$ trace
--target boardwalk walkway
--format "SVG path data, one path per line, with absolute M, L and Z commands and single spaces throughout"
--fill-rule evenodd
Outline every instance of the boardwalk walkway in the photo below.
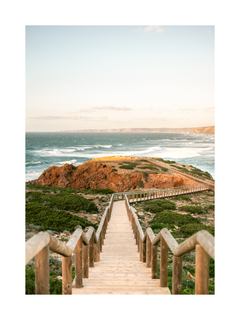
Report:
M 114 203 L 111 218 L 109 222 L 103 247 L 102 248 L 101 259 L 99 262 L 95 262 L 94 268 L 90 268 L 89 273 L 89 278 L 83 280 L 84 288 L 72 288 L 72 294 L 155 294 L 170 294 L 169 288 L 160 288 L 160 279 L 151 279 L 151 269 L 146 267 L 146 263 L 141 262 L 139 253 L 137 251 L 137 246 L 127 214 L 124 201 L 119 201 Z

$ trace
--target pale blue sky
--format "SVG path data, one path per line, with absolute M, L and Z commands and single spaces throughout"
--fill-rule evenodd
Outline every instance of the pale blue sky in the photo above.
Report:
M 135 128 L 139 127 L 154 128 L 170 127 L 174 128 L 183 127 L 209 126 L 214 125 L 214 26 L 209 26 L 48 26 L 26 26 L 26 131 L 51 131 L 100 128 L 105 129 L 130 127 Z

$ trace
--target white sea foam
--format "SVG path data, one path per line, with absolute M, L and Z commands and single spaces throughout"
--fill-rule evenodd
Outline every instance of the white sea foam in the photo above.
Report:
M 37 161 L 35 162 L 27 162 L 26 165 L 32 164 L 31 165 L 37 164 L 41 164 L 41 161 Z
M 75 159 L 68 161 L 56 162 L 59 164 L 67 164 L 65 163 L 69 164 L 73 164 L 77 163 L 77 160 Z
M 151 147 L 145 150 L 139 151 L 133 151 L 133 154 L 140 155 L 149 154 L 157 152 L 161 150 L 162 148 L 159 146 L 154 146 L 156 147 Z
M 112 148 L 112 145 L 96 145 L 93 147 L 100 148 Z
M 32 180 L 34 180 L 38 178 L 41 174 L 43 172 L 29 171 L 25 174 L 25 182 Z

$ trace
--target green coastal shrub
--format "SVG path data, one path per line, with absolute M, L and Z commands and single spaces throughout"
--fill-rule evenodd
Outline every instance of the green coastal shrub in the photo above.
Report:
M 86 189 L 80 192 L 83 192 L 85 194 L 102 194 L 106 195 L 107 194 L 112 194 L 116 192 L 108 188 L 104 188 L 102 189 Z
M 165 160 L 164 160 L 160 158 L 158 158 L 162 160 L 160 161 L 164 161 L 163 162 L 168 164 L 175 163 L 177 163 L 175 161 Z
M 51 230 L 59 232 L 63 232 L 65 229 L 71 233 L 75 231 L 75 226 L 80 225 L 84 230 L 88 226 L 93 226 L 96 230 L 96 225 L 92 223 L 86 219 L 76 216 L 62 210 L 59 211 L 43 205 L 39 203 L 30 203 L 32 202 L 26 204 L 26 215 L 25 217 L 26 223 L 29 223 L 41 226 L 41 230 Z
M 25 294 L 35 294 L 35 271 L 34 267 L 30 267 L 30 268 L 26 266 L 25 269 Z
M 216 195 L 213 193 L 208 192 L 210 193 L 203 193 L 203 195 L 214 197 Z
M 214 258 L 213 260 L 210 256 L 209 263 L 209 274 L 210 278 L 214 278 L 215 276 L 215 263 Z
M 88 212 L 92 212 L 97 213 L 98 211 L 97 205 L 92 201 L 88 199 L 86 199 L 80 195 L 77 195 L 66 192 L 61 192 L 55 195 L 51 194 L 46 194 L 39 192 L 32 192 L 32 191 L 26 193 L 26 197 L 31 197 L 30 203 L 33 202 L 38 203 L 45 204 L 51 208 L 70 211 L 77 212 L 84 210 Z
M 195 294 L 195 280 L 189 279 L 182 279 L 182 294 Z
M 185 169 L 181 167 L 176 165 L 171 165 L 171 166 L 176 168 L 180 170 Z M 186 170 L 188 171 L 187 168 Z
M 137 163 L 127 162 L 123 162 L 128 164 L 120 166 L 118 167 L 121 169 L 126 169 L 130 170 L 135 168 L 137 165 Z
M 204 224 L 200 223 L 191 223 L 183 225 L 182 225 L 180 230 L 185 234 L 189 236 L 190 236 L 196 233 L 201 230 L 205 230 L 214 235 L 215 231 L 215 228 L 210 226 L 205 226 Z
M 209 205 L 208 204 L 207 209 L 215 210 L 215 205 L 213 204 Z
M 142 180 L 139 180 L 138 183 L 138 187 L 142 188 L 144 185 Z
M 166 227 L 165 226 L 165 225 L 161 223 L 157 222 L 156 222 L 152 224 L 150 224 L 150 226 L 153 230 L 157 229 L 161 229 L 160 230 Z
M 192 201 L 191 198 L 190 198 L 187 196 L 181 195 L 176 196 L 173 200 L 181 200 L 188 201 Z
M 159 166 L 161 169 L 161 170 L 165 172 L 168 171 L 168 168 L 163 167 Z
M 154 213 L 160 212 L 166 210 L 175 210 L 176 208 L 176 207 L 175 203 L 174 203 L 169 200 L 159 200 L 151 202 L 148 206 L 143 209 L 146 211 L 148 211 Z
M 202 225 L 199 219 L 197 218 L 192 217 L 190 214 L 182 215 L 176 212 L 175 212 L 168 210 L 164 210 L 164 211 L 156 213 L 155 217 L 154 217 L 150 223 L 154 223 L 157 222 L 162 223 L 166 225 L 174 225 L 181 226 L 192 223 L 199 224 L 200 226 Z
M 207 213 L 207 210 L 206 210 L 200 206 L 183 206 L 179 207 L 180 212 L 181 211 L 184 211 L 198 214 Z
M 51 191 L 56 192 L 60 192 L 77 193 L 81 191 L 74 189 L 63 188 L 59 187 L 41 186 L 39 186 L 31 184 L 27 184 L 26 187 L 27 189 L 40 190 L 44 192 L 51 192 Z

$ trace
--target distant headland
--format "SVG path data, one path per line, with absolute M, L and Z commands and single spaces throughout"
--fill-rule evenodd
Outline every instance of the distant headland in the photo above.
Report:
M 133 133 L 187 133 L 194 134 L 192 133 L 201 134 L 215 134 L 215 126 L 210 126 L 206 127 L 186 128 L 132 128 L 112 129 L 93 129 L 73 130 L 60 130 L 60 132 L 112 132 Z

